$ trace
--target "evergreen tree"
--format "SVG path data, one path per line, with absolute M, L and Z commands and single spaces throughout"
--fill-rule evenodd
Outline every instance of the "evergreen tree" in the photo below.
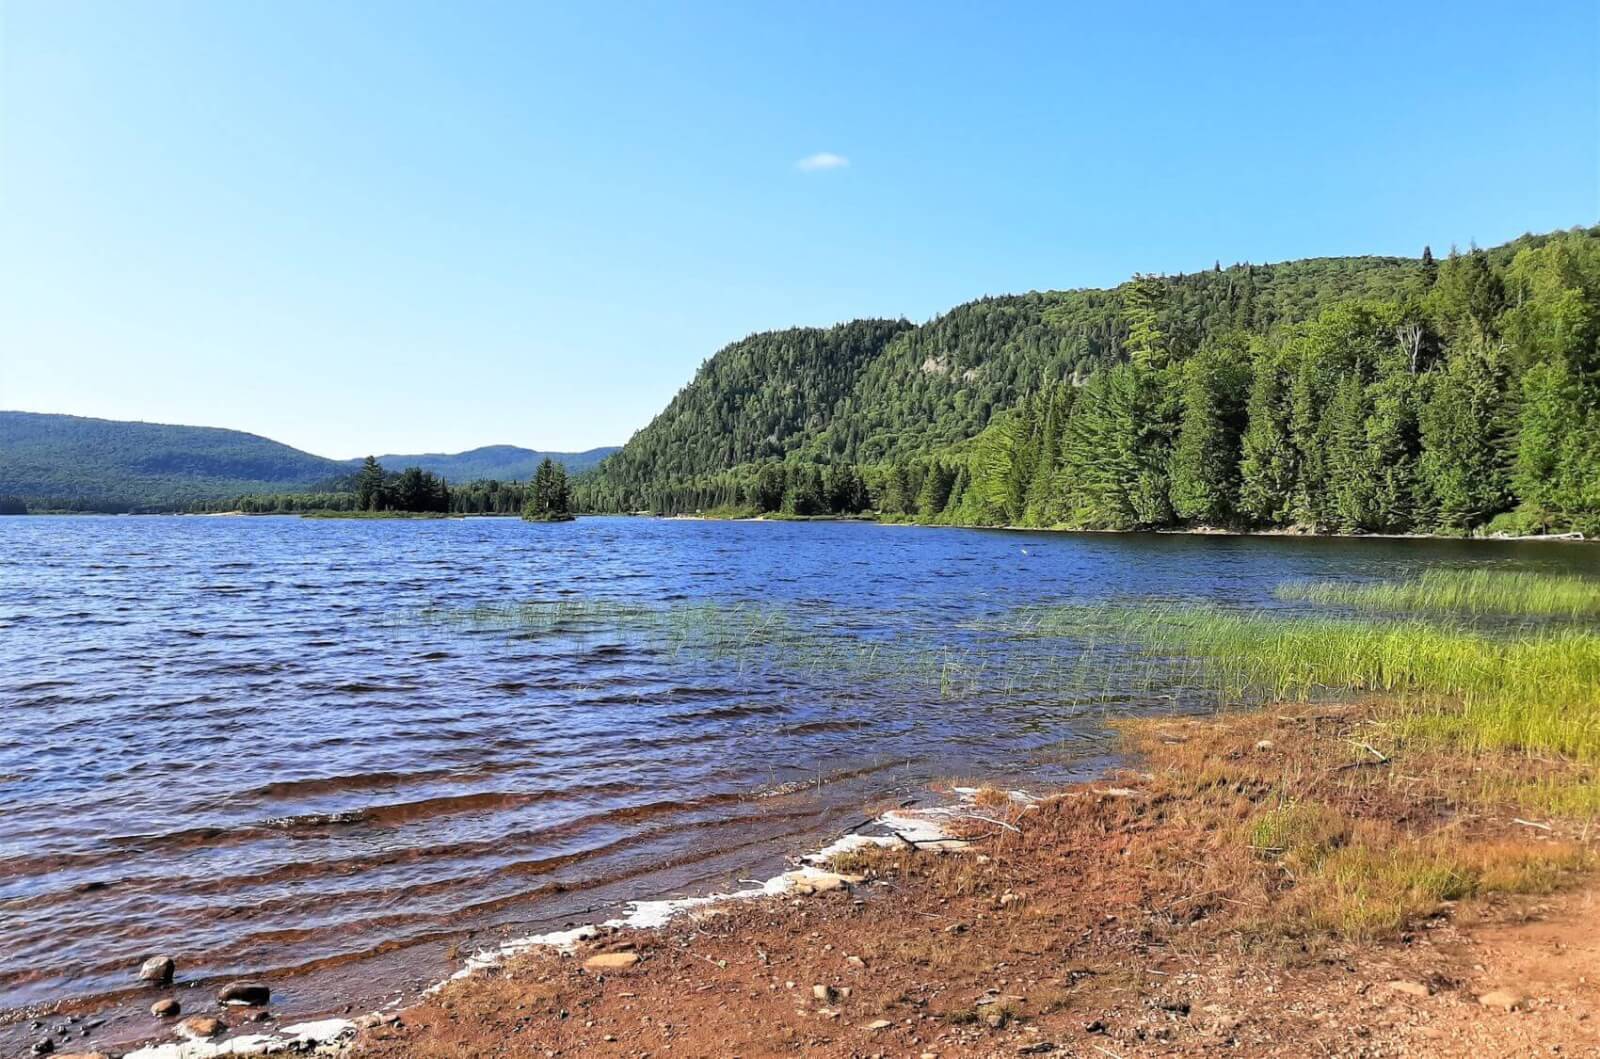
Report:
M 1468 531 L 1482 524 L 1507 506 L 1510 490 L 1504 455 L 1504 397 L 1498 372 L 1481 349 L 1459 353 L 1444 370 L 1433 376 L 1429 395 L 1420 415 L 1422 449 L 1421 478 L 1425 510 L 1434 529 Z
M 1240 512 L 1258 525 L 1281 526 L 1290 522 L 1298 469 L 1297 455 L 1290 430 L 1290 404 L 1287 381 L 1281 365 L 1275 355 L 1266 355 L 1257 361 L 1248 404 L 1248 425 L 1242 440 Z
M 538 466 L 527 491 L 527 497 L 523 512 L 524 519 L 535 521 L 563 521 L 571 518 L 571 489 L 564 467 L 549 457 L 545 457 Z
M 379 510 L 382 505 L 384 485 L 384 471 L 374 456 L 368 455 L 357 477 L 357 510 L 370 511 Z
M 1243 408 L 1240 399 L 1246 388 L 1246 371 L 1235 351 L 1213 348 L 1196 355 L 1183 368 L 1182 417 L 1172 461 L 1171 478 L 1172 506 L 1179 517 L 1204 524 L 1219 525 L 1232 521 L 1239 502 L 1240 437 Z

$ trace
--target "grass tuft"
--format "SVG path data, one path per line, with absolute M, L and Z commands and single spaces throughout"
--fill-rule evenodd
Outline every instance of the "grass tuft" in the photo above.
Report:
M 1290 583 L 1277 588 L 1278 598 L 1393 612 L 1424 612 L 1557 617 L 1575 619 L 1600 617 L 1600 582 L 1576 576 L 1474 569 L 1470 570 L 1428 570 L 1412 581 L 1357 584 L 1327 581 Z

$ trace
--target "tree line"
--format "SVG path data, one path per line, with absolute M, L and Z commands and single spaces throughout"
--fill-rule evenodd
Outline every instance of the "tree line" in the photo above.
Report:
M 340 483 L 344 488 L 305 492 L 247 494 L 230 499 L 191 504 L 189 510 L 197 512 L 238 511 L 251 514 L 331 512 L 439 513 L 461 515 L 517 515 L 540 520 L 560 520 L 570 517 L 572 490 L 563 466 L 546 456 L 528 483 L 482 479 L 451 488 L 442 477 L 412 466 L 399 473 L 386 471 L 376 459 L 369 456 L 355 475 Z

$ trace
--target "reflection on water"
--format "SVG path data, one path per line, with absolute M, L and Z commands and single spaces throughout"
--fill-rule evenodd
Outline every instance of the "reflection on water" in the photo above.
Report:
M 337 522 L 270 518 L 25 518 L 0 519 L 0 697 L 8 736 L 0 750 L 0 1011 L 68 996 L 116 998 L 144 954 L 172 952 L 189 979 L 265 974 L 289 1007 L 317 1008 L 333 989 L 375 998 L 434 974 L 449 940 L 563 923 L 619 900 L 716 887 L 837 827 L 870 800 L 918 792 L 939 776 L 999 775 L 1038 786 L 1103 767 L 1106 714 L 1174 707 L 1174 692 L 1136 665 L 1112 665 L 1115 644 L 1017 640 L 1017 608 L 1143 596 L 1237 609 L 1307 606 L 1273 596 L 1283 580 L 1396 578 L 1438 565 L 1580 570 L 1595 563 L 1590 548 L 1428 542 L 1054 535 L 829 524 L 737 524 L 600 518 L 547 526 L 505 520 Z M 133 1016 L 118 1016 L 126 1032 L 146 1032 Z

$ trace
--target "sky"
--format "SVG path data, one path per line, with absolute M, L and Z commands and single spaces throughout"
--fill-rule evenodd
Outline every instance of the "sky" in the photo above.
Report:
M 1600 221 L 1600 5 L 1583 2 L 1300 4 L 585 3 L 0 0 L 0 408 L 242 428 L 327 456 L 458 450 L 497 442 L 568 451 L 621 442 L 645 424 L 719 347 L 755 331 L 873 316 L 922 320 L 984 294 L 1118 284 L 1132 274 L 1352 253 L 1412 254 Z

